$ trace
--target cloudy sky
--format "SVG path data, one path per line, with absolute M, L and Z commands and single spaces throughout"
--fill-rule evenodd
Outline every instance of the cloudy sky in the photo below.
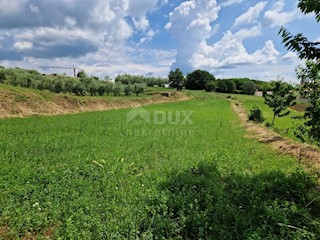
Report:
M 293 33 L 303 32 L 311 40 L 320 39 L 320 32 L 311 29 L 320 29 L 312 15 L 306 16 L 299 12 L 296 0 L 271 0 L 267 1 L 247 0 L 138 0 L 0 0 L 0 65 L 7 67 L 17 67 L 35 69 L 41 72 L 58 72 L 72 75 L 72 70 L 42 69 L 38 66 L 56 66 L 71 67 L 75 65 L 89 74 L 101 77 L 127 73 L 158 76 L 166 76 L 171 69 L 180 68 L 185 73 L 198 69 L 204 69 L 219 77 L 247 77 L 267 80 L 283 78 L 287 81 L 294 81 L 295 77 L 294 68 L 301 64 L 294 53 L 285 50 L 278 35 L 279 28 L 284 25 Z

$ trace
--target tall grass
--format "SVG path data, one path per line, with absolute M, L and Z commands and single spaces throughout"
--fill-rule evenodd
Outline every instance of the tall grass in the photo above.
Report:
M 237 118 L 231 110 L 229 102 L 222 98 L 210 94 L 206 95 L 196 91 L 196 96 L 203 98 L 185 102 L 154 105 L 144 108 L 151 117 L 146 121 L 138 118 L 127 124 L 132 109 L 50 117 L 34 117 L 26 119 L 8 119 L 0 121 L 0 224 L 8 229 L 0 237 L 4 238 L 43 237 L 48 236 L 54 239 L 237 239 L 315 239 L 320 234 L 319 215 L 319 202 L 314 195 L 315 187 L 313 179 L 303 171 L 293 158 L 275 153 L 266 146 L 246 138 Z M 175 124 L 167 120 L 161 125 L 157 114 L 168 115 L 180 113 L 181 119 Z M 186 112 L 190 121 L 184 122 Z

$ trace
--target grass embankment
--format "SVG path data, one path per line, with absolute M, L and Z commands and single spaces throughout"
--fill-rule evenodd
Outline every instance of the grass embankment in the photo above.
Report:
M 139 96 L 134 95 L 128 96 L 123 96 L 115 97 L 110 94 L 110 96 L 97 97 L 85 96 L 76 96 L 68 94 L 58 94 L 47 91 L 35 90 L 0 84 L 0 118 L 17 117 L 23 117 L 37 115 L 57 115 L 75 113 L 93 111 L 99 111 L 129 107 L 160 102 L 165 102 L 181 100 L 187 99 L 182 95 L 178 93 L 169 98 L 161 95 L 164 92 L 172 92 L 171 90 L 160 88 L 149 88 L 148 92 L 144 93 Z
M 0 119 L 0 193 L 0 238 L 7 239 L 45 237 L 65 239 L 308 239 L 316 239 L 320 234 L 319 213 L 320 205 L 314 182 L 291 157 L 278 154 L 266 146 L 244 136 L 245 132 L 227 100 L 215 95 L 196 92 L 199 99 L 183 102 L 145 106 L 145 121 L 137 119 L 127 124 L 133 113 L 127 109 L 49 117 L 34 117 L 23 119 Z M 180 114 L 180 121 L 175 118 L 164 121 L 156 116 L 170 116 Z
M 296 128 L 297 124 L 301 124 L 303 122 L 300 120 L 293 117 L 297 116 L 301 116 L 304 114 L 300 111 L 296 111 L 293 107 L 292 109 L 288 109 L 290 110 L 290 114 L 288 116 L 282 117 L 281 118 L 277 117 L 276 118 L 274 126 L 274 127 L 271 128 L 276 131 L 282 135 L 293 139 L 298 140 L 294 134 L 294 129 Z M 273 117 L 273 113 L 271 108 L 267 106 L 264 102 L 264 98 L 262 97 L 253 96 L 237 94 L 229 95 L 225 94 L 224 96 L 232 96 L 233 99 L 242 103 L 246 110 L 249 116 L 250 111 L 254 106 L 258 106 L 262 111 L 263 112 L 263 116 L 266 118 L 265 123 L 271 123 Z

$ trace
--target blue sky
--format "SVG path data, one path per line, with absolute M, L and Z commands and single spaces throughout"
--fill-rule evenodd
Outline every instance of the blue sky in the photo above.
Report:
M 75 66 L 86 71 L 90 75 L 98 76 L 102 78 L 107 75 L 113 77 L 123 73 L 159 76 L 166 76 L 171 69 L 180 68 L 185 73 L 198 69 L 207 70 L 219 78 L 236 77 L 246 77 L 267 80 L 283 78 L 287 81 L 295 81 L 295 68 L 303 63 L 295 54 L 286 50 L 283 46 L 278 32 L 281 26 L 285 26 L 293 33 L 303 32 L 311 40 L 320 40 L 320 32 L 312 30 L 319 27 L 312 15 L 303 15 L 297 8 L 297 1 L 279 0 L 262 1 L 254 0 L 178 0 L 174 1 L 164 0 L 33 0 L 0 0 L 0 65 L 7 67 L 17 67 L 35 69 L 41 72 L 57 72 L 71 75 L 73 71 L 54 69 L 42 69 L 38 66 L 57 66 L 70 67 Z

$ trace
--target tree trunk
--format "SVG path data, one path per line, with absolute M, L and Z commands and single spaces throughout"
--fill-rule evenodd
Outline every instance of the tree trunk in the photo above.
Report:
M 274 113 L 273 119 L 271 125 L 272 126 L 274 126 L 274 122 L 275 122 L 276 115 Z

